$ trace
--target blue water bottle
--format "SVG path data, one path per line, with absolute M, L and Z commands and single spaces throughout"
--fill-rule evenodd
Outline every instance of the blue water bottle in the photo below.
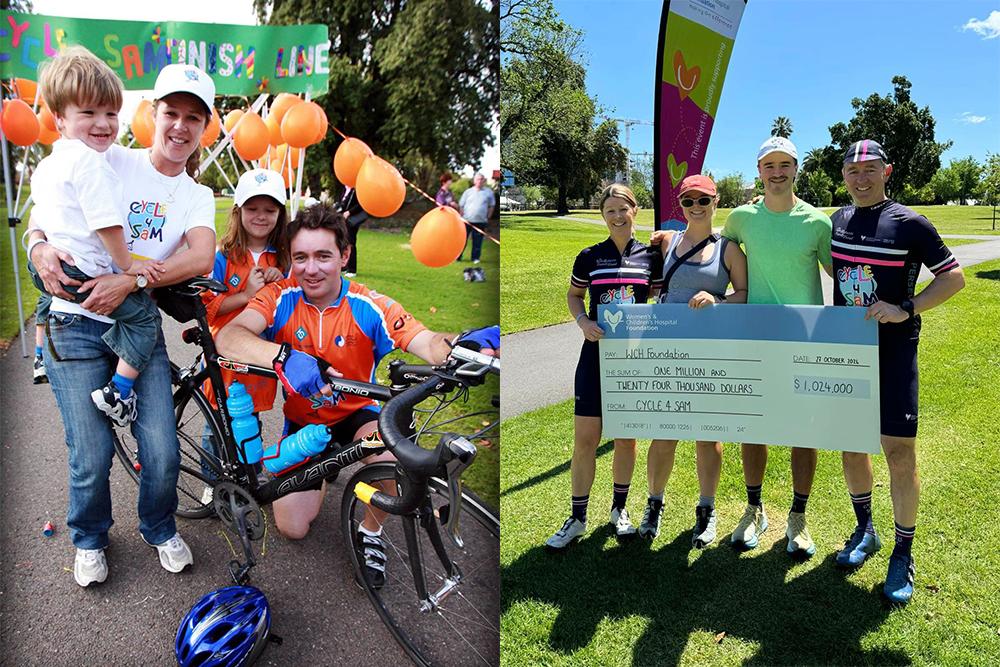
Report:
M 270 472 L 277 475 L 309 458 L 322 452 L 330 441 L 331 435 L 325 426 L 313 424 L 306 426 L 278 443 L 267 448 L 263 454 L 263 465 Z
M 256 464 L 261 460 L 263 446 L 261 440 L 259 423 L 254 414 L 254 406 L 252 398 L 241 383 L 235 382 L 230 385 L 227 401 L 227 406 L 231 419 L 231 426 L 240 459 L 243 463 Z

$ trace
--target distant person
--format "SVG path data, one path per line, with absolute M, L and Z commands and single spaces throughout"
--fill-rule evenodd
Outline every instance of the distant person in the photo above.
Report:
M 347 214 L 347 233 L 350 250 L 344 270 L 344 276 L 350 278 L 355 277 L 358 271 L 358 256 L 357 237 L 361 226 L 369 217 L 368 213 L 363 209 L 359 202 L 354 188 L 347 188 L 338 207 Z
M 569 310 L 583 334 L 584 340 L 575 374 L 574 446 L 571 464 L 571 515 L 545 543 L 548 550 L 561 551 L 586 532 L 589 496 L 596 472 L 596 452 L 602 434 L 602 407 L 600 393 L 599 341 L 605 333 L 596 320 L 598 304 L 643 303 L 658 291 L 662 264 L 660 252 L 633 239 L 634 222 L 638 207 L 634 194 L 627 186 L 615 184 L 605 188 L 598 204 L 610 234 L 607 239 L 580 252 L 574 262 L 567 299 Z M 609 520 L 619 540 L 633 537 L 636 532 L 627 512 L 626 503 L 636 458 L 636 443 L 634 439 L 615 439 L 613 461 L 613 499 Z M 585 305 L 584 297 L 589 294 L 589 305 Z
M 482 173 L 477 172 L 473 179 L 473 185 L 463 193 L 459 201 L 459 211 L 466 220 L 481 229 L 485 227 L 493 212 L 496 202 L 494 194 L 491 189 L 484 187 L 485 179 Z M 471 251 L 471 257 L 473 264 L 478 264 L 480 260 L 483 237 L 482 233 L 467 225 L 467 239 L 472 236 Z M 464 248 L 457 259 L 461 260 Z
M 663 284 L 659 298 L 660 303 L 683 303 L 694 309 L 725 303 L 745 303 L 747 298 L 747 260 L 739 245 L 712 233 L 712 224 L 718 201 L 716 183 L 706 175 L 692 175 L 684 179 L 680 187 L 679 201 L 687 223 L 683 232 L 666 232 L 659 240 L 663 255 Z M 702 549 L 717 538 L 715 498 L 721 473 L 723 451 L 721 442 L 698 440 L 696 444 L 696 464 L 700 495 L 695 511 L 696 518 L 692 534 L 692 546 Z M 663 496 L 674 462 L 677 440 L 652 440 L 648 460 L 648 493 L 647 506 L 638 532 L 640 536 L 652 539 L 658 535 L 663 505 Z M 727 297 L 726 291 L 731 282 L 734 292 Z
M 455 200 L 451 191 L 451 187 L 453 182 L 453 175 L 449 172 L 445 172 L 439 177 L 440 187 L 435 197 L 436 203 L 440 206 L 448 206 L 458 211 L 459 207 Z
M 726 221 L 722 235 L 744 245 L 748 262 L 748 304 L 823 305 L 823 299 L 819 271 L 819 264 L 830 274 L 831 260 L 830 252 L 831 222 L 827 215 L 796 197 L 792 191 L 797 169 L 797 150 L 792 142 L 782 137 L 770 137 L 760 147 L 757 157 L 758 172 L 765 190 L 763 200 L 735 208 Z M 817 454 L 815 449 L 792 447 L 791 456 L 793 499 L 786 526 L 787 551 L 794 556 L 807 557 L 815 554 L 815 546 L 807 527 L 805 512 L 815 473 Z M 742 443 L 742 456 L 748 504 L 743 517 L 730 537 L 734 547 L 754 549 L 768 524 L 761 497 L 768 452 L 765 445 Z
M 881 442 L 889 472 L 895 527 L 895 543 L 882 592 L 892 602 L 904 604 L 912 598 L 915 567 L 911 550 L 915 530 L 920 484 L 916 467 L 916 439 L 918 423 L 918 339 L 921 326 L 920 314 L 943 303 L 965 286 L 962 270 L 932 224 L 923 216 L 886 197 L 885 187 L 893 169 L 883 148 L 873 140 L 863 140 L 852 144 L 844 156 L 842 174 L 854 204 L 837 210 L 832 217 L 833 230 L 832 253 L 834 273 L 833 305 L 866 307 L 866 318 L 878 321 L 881 427 Z M 839 567 L 858 568 L 882 546 L 872 523 L 871 505 L 873 482 L 871 459 L 866 453 L 843 452 L 844 473 L 857 520 L 856 527 L 835 559 Z M 921 263 L 936 276 L 917 296 L 913 293 Z

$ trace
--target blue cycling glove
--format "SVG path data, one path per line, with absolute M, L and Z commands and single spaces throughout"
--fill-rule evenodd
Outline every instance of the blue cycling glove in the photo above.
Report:
M 489 349 L 498 350 L 500 347 L 500 332 L 498 324 L 493 326 L 467 331 L 461 334 L 456 340 L 454 345 L 468 348 L 477 351 L 484 349 Z
M 308 398 L 318 393 L 329 383 L 325 372 L 329 367 L 329 363 L 305 353 L 293 350 L 288 343 L 283 343 L 279 352 L 272 362 L 273 367 L 286 392 L 299 395 Z

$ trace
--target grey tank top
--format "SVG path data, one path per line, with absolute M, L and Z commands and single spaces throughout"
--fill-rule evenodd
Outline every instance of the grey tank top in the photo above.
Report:
M 660 303 L 687 303 L 698 291 L 706 291 L 716 296 L 724 296 L 730 280 L 729 272 L 724 263 L 725 250 L 729 240 L 722 236 L 718 242 L 709 244 L 713 249 L 713 253 L 708 260 L 703 263 L 687 260 L 674 271 L 666 293 L 661 294 L 659 299 Z M 677 233 L 671 241 L 664 262 L 664 277 L 672 265 L 678 262 L 676 249 L 684 233 Z

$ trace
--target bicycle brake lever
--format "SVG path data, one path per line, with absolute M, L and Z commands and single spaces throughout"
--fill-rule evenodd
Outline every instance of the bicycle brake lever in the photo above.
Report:
M 462 492 L 460 475 L 470 466 L 477 454 L 477 450 L 474 444 L 464 437 L 456 435 L 444 436 L 448 439 L 447 446 L 451 454 L 451 458 L 446 465 L 449 501 L 449 509 L 446 527 L 446 531 L 449 537 L 458 548 L 464 548 L 464 542 L 461 537 L 459 524 L 461 513 Z

